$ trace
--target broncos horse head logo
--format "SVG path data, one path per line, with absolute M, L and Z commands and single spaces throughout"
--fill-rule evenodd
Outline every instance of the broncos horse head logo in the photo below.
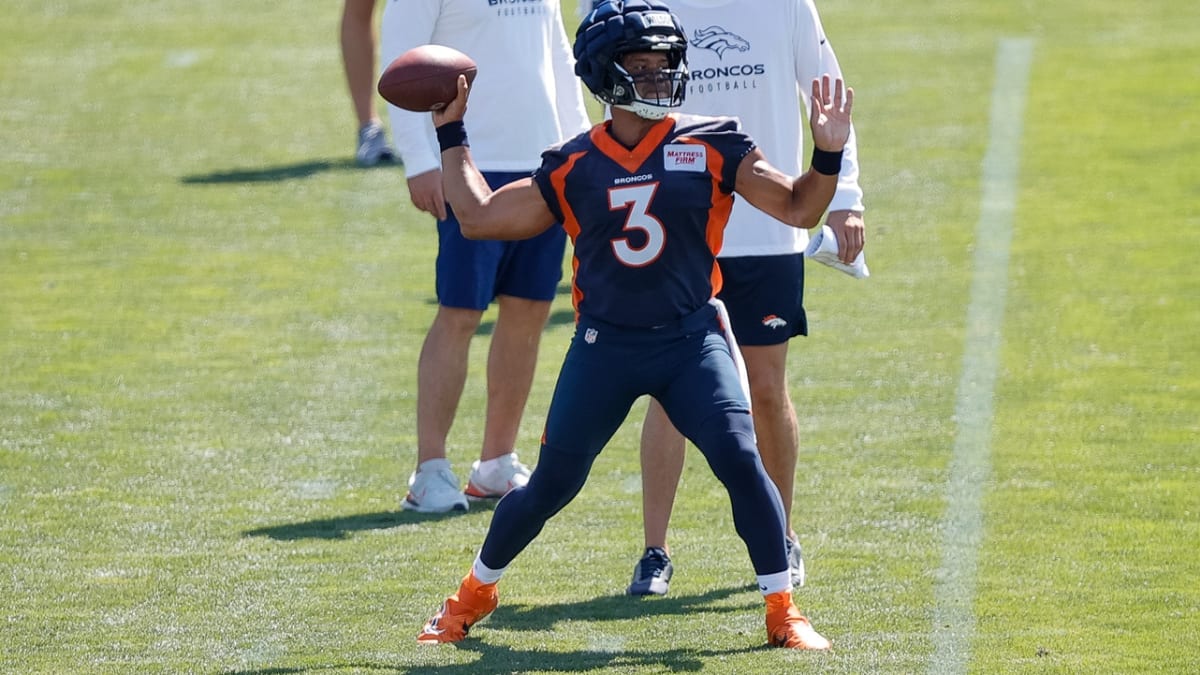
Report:
M 743 38 L 718 26 L 711 26 L 706 28 L 695 31 L 690 42 L 694 47 L 711 50 L 717 53 L 719 58 L 723 58 L 723 54 L 731 49 L 744 53 L 750 49 L 750 43 Z

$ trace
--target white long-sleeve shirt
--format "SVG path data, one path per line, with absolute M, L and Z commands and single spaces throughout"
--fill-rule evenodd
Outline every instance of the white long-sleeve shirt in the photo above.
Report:
M 455 48 L 474 59 L 478 67 L 465 118 L 473 160 L 482 171 L 531 171 L 539 165 L 542 150 L 590 128 L 579 82 L 573 73 L 574 59 L 563 25 L 559 0 L 407 0 L 387 2 L 382 18 L 380 63 L 384 67 L 409 48 L 424 44 L 438 44 Z M 440 168 L 440 154 L 429 113 L 415 113 L 388 106 L 394 141 L 409 177 Z
M 812 79 L 824 74 L 841 77 L 841 69 L 811 0 L 670 0 L 670 6 L 680 19 L 689 39 L 688 60 L 691 77 L 682 110 L 689 113 L 736 116 L 772 164 L 789 175 L 798 175 L 809 166 L 803 144 Z M 772 255 L 803 252 L 808 238 L 805 230 L 786 226 L 738 198 L 731 215 L 720 257 Z M 853 131 L 845 149 L 837 191 L 828 210 L 863 210 L 862 191 L 859 185 L 856 141 Z

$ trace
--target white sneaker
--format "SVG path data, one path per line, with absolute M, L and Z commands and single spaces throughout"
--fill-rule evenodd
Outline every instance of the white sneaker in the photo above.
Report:
M 786 550 L 788 559 L 790 576 L 793 587 L 804 587 L 806 576 L 804 560 L 803 560 L 801 547 L 798 541 L 791 540 L 790 538 L 785 538 L 786 542 Z
M 409 479 L 409 491 L 400 504 L 405 509 L 425 513 L 443 513 L 453 511 L 467 511 L 469 507 L 466 498 L 459 489 L 459 481 L 449 467 L 448 460 L 431 460 L 424 463 Z
M 485 466 L 478 460 L 473 463 L 467 486 L 464 491 L 467 497 L 474 499 L 492 499 L 502 497 L 513 489 L 527 484 L 531 471 L 528 467 L 519 462 L 517 454 L 513 452 L 487 462 Z

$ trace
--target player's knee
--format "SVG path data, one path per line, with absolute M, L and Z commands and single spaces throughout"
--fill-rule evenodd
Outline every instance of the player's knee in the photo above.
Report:
M 754 440 L 753 421 L 749 414 L 742 412 L 731 412 L 715 416 L 702 425 L 701 438 L 696 439 L 698 446 L 706 457 L 715 475 L 723 482 L 753 473 L 757 471 L 758 455 Z
M 576 457 L 563 454 L 543 451 L 536 468 L 532 474 L 528 483 L 524 488 L 523 500 L 527 501 L 527 507 L 540 513 L 552 515 L 567 505 L 582 488 L 586 480 L 591 463 L 591 458 Z

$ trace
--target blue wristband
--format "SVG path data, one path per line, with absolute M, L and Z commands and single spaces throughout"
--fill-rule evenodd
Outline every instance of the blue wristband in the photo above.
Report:
M 436 128 L 436 133 L 440 148 L 442 152 L 455 147 L 464 146 L 469 147 L 465 125 L 462 120 L 459 120 L 446 123 Z
M 819 149 L 814 146 L 812 153 L 811 164 L 812 169 L 821 174 L 826 175 L 837 175 L 840 173 L 843 155 L 843 151 L 832 152 Z

